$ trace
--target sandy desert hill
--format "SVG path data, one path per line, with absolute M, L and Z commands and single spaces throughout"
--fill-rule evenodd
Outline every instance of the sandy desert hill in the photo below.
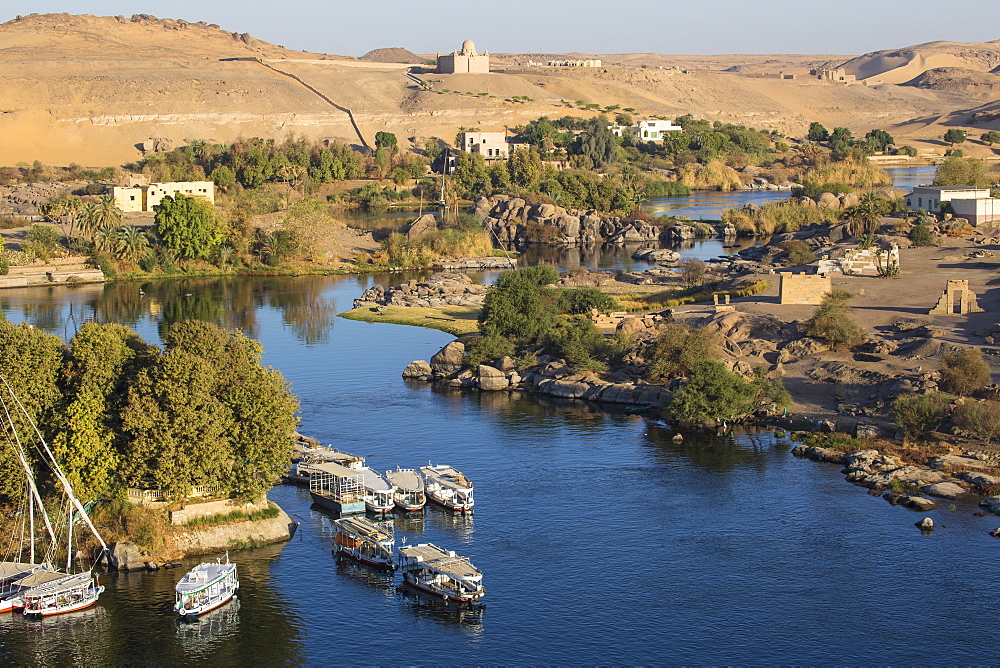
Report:
M 130 18 L 54 14 L 25 16 L 0 25 L 0 165 L 38 159 L 51 164 L 109 165 L 133 161 L 141 155 L 136 145 L 155 137 L 177 145 L 196 139 L 231 141 L 243 136 L 333 138 L 359 145 L 371 144 L 376 131 L 387 130 L 418 145 L 431 135 L 450 140 L 460 126 L 500 130 L 539 116 L 592 113 L 565 105 L 576 101 L 635 108 L 638 114 L 672 116 L 685 113 L 801 134 L 812 120 L 863 132 L 875 127 L 888 128 L 914 139 L 940 137 L 942 125 L 966 122 L 976 113 L 988 123 L 995 96 L 988 85 L 942 85 L 939 74 L 926 79 L 936 85 L 840 85 L 805 77 L 789 80 L 759 75 L 830 62 L 831 56 L 665 56 L 657 54 L 597 55 L 607 62 L 603 68 L 526 68 L 521 53 L 498 58 L 491 74 L 419 74 L 424 86 L 407 75 L 409 65 L 295 51 L 212 25 L 138 15 Z M 832 58 L 864 72 L 885 75 L 887 65 L 913 68 L 887 53 L 854 59 Z M 965 51 L 986 52 L 982 45 L 951 45 L 962 67 L 986 74 L 990 55 L 967 57 Z M 923 58 L 933 69 L 955 65 L 943 58 Z

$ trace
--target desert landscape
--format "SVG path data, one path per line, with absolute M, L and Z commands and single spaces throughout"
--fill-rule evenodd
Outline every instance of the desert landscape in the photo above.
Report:
M 128 18 L 61 14 L 31 15 L 0 24 L 0 165 L 37 160 L 50 164 L 115 165 L 137 160 L 142 143 L 154 138 L 175 146 L 197 139 L 226 143 L 240 137 L 301 135 L 311 139 L 338 139 L 366 147 L 378 131 L 391 131 L 414 147 L 431 137 L 451 138 L 458 126 L 498 131 L 543 115 L 592 115 L 574 102 L 633 108 L 637 114 L 672 116 L 689 113 L 702 117 L 770 129 L 800 137 L 812 121 L 861 133 L 880 127 L 929 154 L 943 154 L 942 132 L 954 126 L 976 132 L 1000 128 L 1000 109 L 996 101 L 1000 42 L 973 44 L 937 42 L 852 57 L 820 55 L 678 56 L 654 54 L 496 54 L 490 74 L 416 74 L 424 85 L 405 75 L 414 64 L 379 62 L 388 56 L 410 53 L 403 48 L 375 50 L 369 59 L 294 51 L 213 25 L 139 15 Z M 524 67 L 531 59 L 595 57 L 605 62 L 601 68 Z M 849 84 L 816 79 L 809 70 L 842 68 L 857 81 Z M 970 144 L 968 154 L 992 155 L 992 149 Z M 456 34 L 454 44 L 441 44 L 441 52 L 454 50 L 466 36 Z M 406 60 L 433 59 L 433 53 Z

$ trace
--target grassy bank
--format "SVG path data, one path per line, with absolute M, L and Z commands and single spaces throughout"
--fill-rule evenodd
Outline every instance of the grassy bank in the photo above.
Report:
M 385 322 L 396 324 L 416 326 L 440 330 L 456 336 L 478 331 L 479 325 L 477 320 L 480 309 L 475 307 L 450 306 L 441 308 L 388 306 L 380 312 L 367 307 L 349 310 L 338 315 L 346 319 L 369 322 Z

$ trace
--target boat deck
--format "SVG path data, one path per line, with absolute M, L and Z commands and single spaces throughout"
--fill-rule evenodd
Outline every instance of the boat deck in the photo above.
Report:
M 418 562 L 420 566 L 433 570 L 458 580 L 474 580 L 482 577 L 481 573 L 467 558 L 459 556 L 432 544 L 420 544 L 415 546 L 404 546 L 400 548 L 400 553 L 407 559 Z
M 0 562 L 0 582 L 20 576 L 26 576 L 39 569 L 42 565 L 20 562 Z
M 392 530 L 384 527 L 364 517 L 347 517 L 336 520 L 335 522 L 342 531 L 367 541 L 378 542 L 392 542 L 394 538 Z
M 367 489 L 378 492 L 389 492 L 392 488 L 378 472 L 371 468 L 366 466 L 362 466 L 355 471 L 362 475 L 362 484 Z
M 458 489 L 472 489 L 474 484 L 463 474 L 456 469 L 450 466 L 429 466 L 421 468 L 421 472 L 424 476 L 426 480 L 436 482 L 443 486 Z
M 28 588 L 21 596 L 26 597 L 33 597 L 91 583 L 93 579 L 91 571 L 70 575 L 49 571 L 37 571 L 19 581 L 20 586 Z
M 419 475 L 415 470 L 409 469 L 403 470 L 387 471 L 385 476 L 389 483 L 397 489 L 401 491 L 422 491 L 424 488 L 423 482 Z

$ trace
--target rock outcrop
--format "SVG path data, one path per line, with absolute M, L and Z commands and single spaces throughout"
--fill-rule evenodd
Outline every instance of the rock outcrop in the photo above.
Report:
M 108 560 L 109 569 L 115 571 L 131 571 L 144 570 L 146 567 L 145 563 L 149 559 L 143 556 L 137 545 L 132 542 L 118 542 L 109 545 L 107 558 Z
M 639 220 L 632 220 L 593 210 L 566 209 L 553 204 L 532 204 L 520 198 L 505 195 L 479 198 L 473 208 L 473 214 L 484 221 L 484 226 L 502 242 L 520 245 L 527 243 L 562 245 L 605 243 L 617 244 L 653 242 L 669 243 L 702 236 L 724 236 L 723 225 L 718 229 L 708 225 L 690 225 L 678 224 L 671 227 L 661 227 Z
M 394 287 L 386 288 L 380 285 L 376 285 L 364 291 L 361 297 L 354 301 L 354 308 L 385 306 L 411 306 L 432 307 L 455 306 L 481 306 L 489 286 L 474 283 L 467 275 L 459 273 L 438 272 L 421 281 L 413 279 Z

